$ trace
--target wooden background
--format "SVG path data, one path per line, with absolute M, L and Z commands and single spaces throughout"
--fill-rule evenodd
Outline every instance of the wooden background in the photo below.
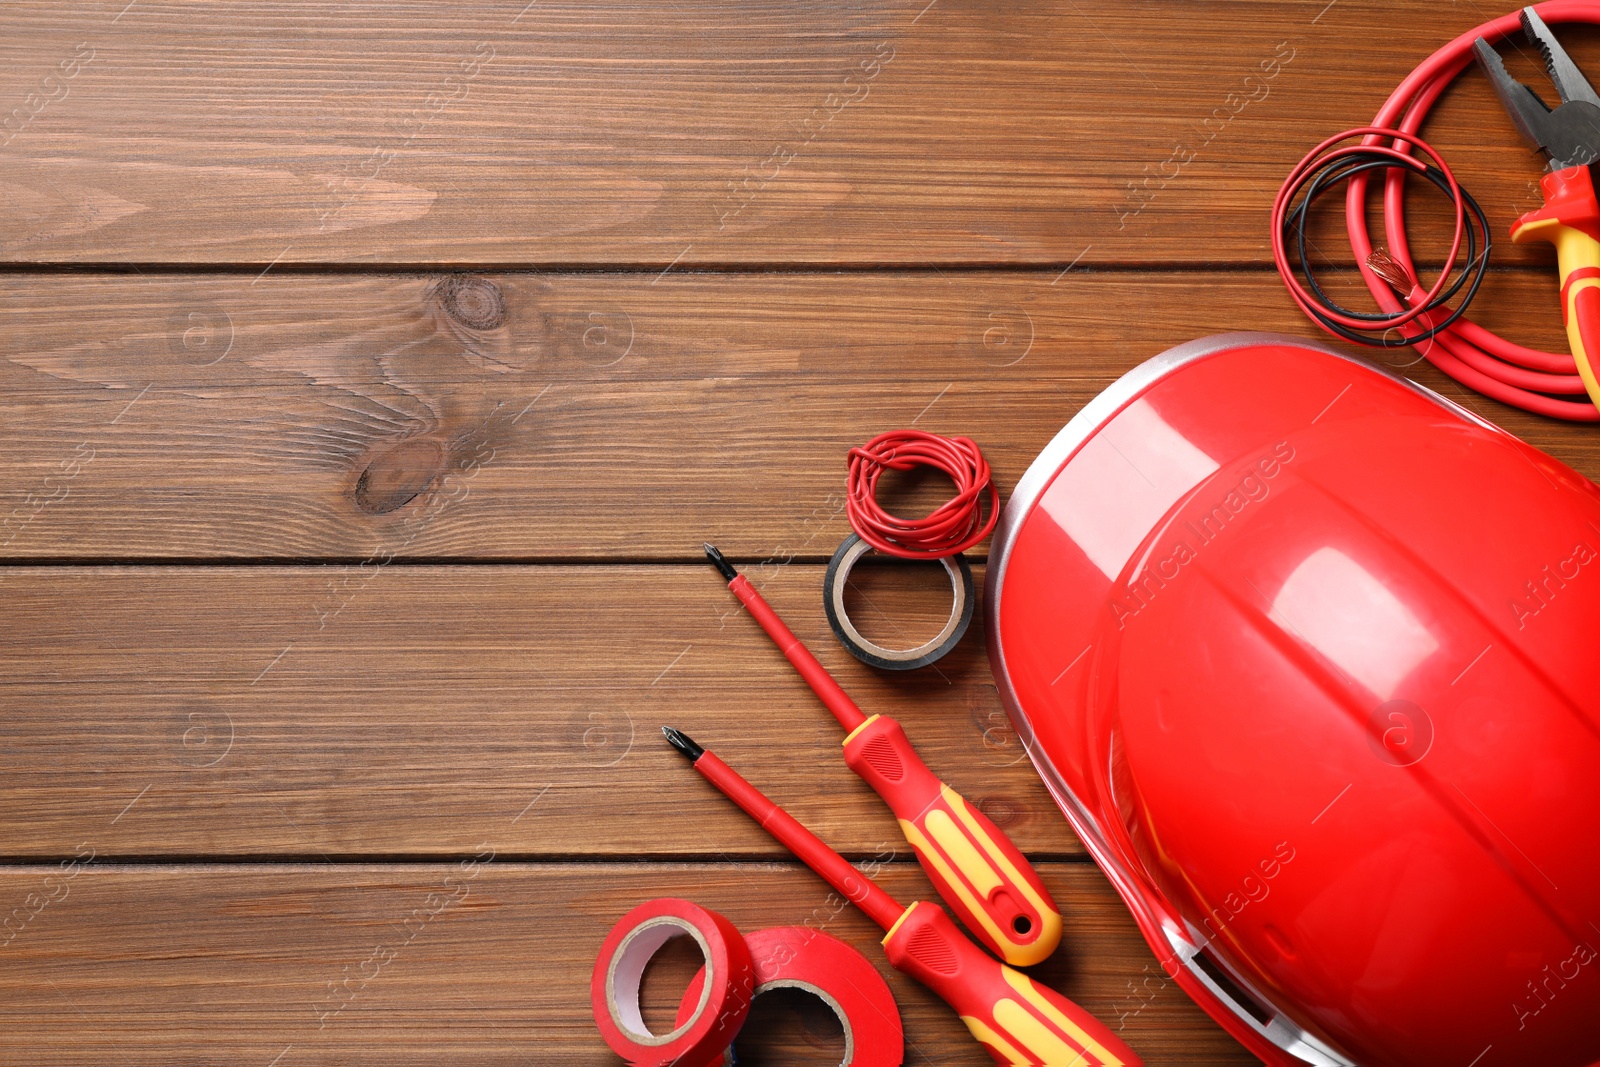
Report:
M 23 1064 L 616 1064 L 589 1020 L 588 973 L 602 935 L 622 912 L 651 895 L 686 895 L 751 929 L 832 914 L 826 889 L 707 788 L 656 737 L 665 722 L 706 741 L 853 859 L 886 859 L 885 884 L 908 899 L 928 892 L 887 811 L 837 758 L 838 730 L 699 558 L 708 537 L 738 561 L 866 708 L 900 716 L 931 766 L 995 817 L 1036 860 L 1069 922 L 1063 949 L 1037 973 L 1108 1021 L 1153 1065 L 1219 1067 L 1252 1061 L 1169 982 L 1032 773 L 1000 711 L 977 631 L 936 669 L 889 677 L 850 660 L 828 635 L 817 594 L 823 564 L 847 530 L 839 498 L 846 448 L 901 424 L 977 438 L 1007 492 L 1033 455 L 1086 400 L 1139 361 L 1192 336 L 1245 328 L 1311 334 L 1270 269 L 1266 212 L 1283 173 L 1316 140 L 1366 120 L 1417 60 L 1496 11 L 1416 0 L 1196 3 L 987 2 L 577 4 L 556 0 L 308 4 L 17 1 L 0 13 L 0 255 L 0 604 L 0 907 L 15 915 L 0 951 L 0 1062 Z M 1469 73 L 1427 128 L 1502 234 L 1516 213 L 1536 206 L 1539 160 L 1520 144 L 1480 78 Z M 1550 257 L 1500 241 L 1474 317 L 1525 343 L 1563 346 Z M 909 1063 L 986 1063 L 952 1012 L 885 966 L 866 920 L 847 911 L 826 923 L 885 969 L 906 1018 Z M 742 1052 L 750 1063 L 838 1062 L 840 1035 L 804 1000 L 760 1005 Z M 880 637 L 917 636 L 941 610 L 921 573 L 865 571 L 857 609 Z M 1465 392 L 1422 365 L 1412 374 L 1596 477 L 1595 432 L 1524 416 Z M 468 858 L 490 854 L 463 899 L 419 928 L 404 923 Z M 646 990 L 658 1019 L 688 961 L 666 958 Z M 1413 229 L 1425 249 L 1444 215 L 1419 203 Z M 347 982 L 381 945 L 397 952 L 374 978 Z M 1348 258 L 1330 214 L 1318 250 Z M 1578 58 L 1600 59 L 1594 34 L 1570 32 Z

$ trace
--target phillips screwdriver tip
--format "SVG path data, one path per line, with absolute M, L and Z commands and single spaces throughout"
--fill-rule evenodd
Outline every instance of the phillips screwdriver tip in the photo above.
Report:
M 698 760 L 704 753 L 704 749 L 684 733 L 671 727 L 663 726 L 662 733 L 668 742 L 692 763 Z
M 716 547 L 709 543 L 704 543 L 703 547 L 707 557 L 728 582 L 738 577 L 738 572 Z

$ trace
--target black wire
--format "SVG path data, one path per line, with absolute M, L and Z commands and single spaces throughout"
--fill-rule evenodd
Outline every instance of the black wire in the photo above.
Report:
M 1306 234 L 1310 206 L 1319 196 L 1359 173 L 1402 167 L 1413 171 L 1413 167 L 1378 152 L 1362 152 L 1326 160 L 1303 175 L 1291 197 L 1305 190 L 1300 205 L 1285 215 L 1284 230 L 1293 228 L 1299 268 L 1314 296 L 1309 313 L 1324 327 L 1347 340 L 1370 347 L 1390 348 L 1409 347 L 1431 339 L 1461 317 L 1477 292 L 1488 269 L 1491 244 L 1485 212 L 1464 187 L 1457 187 L 1470 214 L 1465 226 L 1467 257 L 1454 282 L 1431 300 L 1406 324 L 1418 322 L 1430 313 L 1445 306 L 1470 279 L 1470 284 L 1458 307 L 1436 325 L 1419 330 L 1415 335 L 1394 340 L 1370 334 L 1404 327 L 1395 321 L 1407 313 L 1359 312 L 1342 307 L 1327 294 L 1315 276 L 1306 247 Z M 1453 203 L 1457 202 L 1443 171 L 1430 165 L 1416 172 L 1429 180 Z M 1372 327 L 1350 328 L 1324 312 L 1373 321 Z M 1477 247 L 1480 232 L 1484 247 L 1479 257 Z
M 1345 308 L 1338 304 L 1323 290 L 1310 266 L 1306 233 L 1311 205 L 1323 191 L 1329 191 L 1337 184 L 1359 173 L 1403 165 L 1386 156 L 1374 153 L 1354 155 L 1326 160 L 1307 173 L 1300 186 L 1307 190 L 1299 206 L 1288 218 L 1295 220 L 1297 260 L 1300 269 L 1321 306 L 1346 316 L 1381 322 L 1390 320 L 1403 313 L 1378 312 L 1374 313 L 1360 312 Z M 1321 187 L 1326 179 L 1327 190 Z
M 1305 229 L 1311 201 L 1323 192 L 1357 173 L 1406 165 L 1378 153 L 1364 153 L 1331 160 L 1308 173 L 1299 185 L 1311 187 L 1299 208 L 1286 217 L 1286 226 L 1294 219 L 1301 272 L 1306 275 L 1322 306 L 1350 316 L 1374 320 L 1373 331 L 1401 328 L 1394 321 L 1405 313 L 1366 313 L 1350 311 L 1333 302 L 1316 281 L 1305 248 Z M 1467 226 L 1468 258 L 1455 283 L 1424 306 L 1422 316 L 1440 307 L 1457 292 L 1468 277 L 1467 269 L 1477 258 L 1477 268 L 1471 276 L 1472 284 L 1461 304 L 1449 317 L 1432 327 L 1419 330 L 1415 335 L 1397 340 L 1368 336 L 1312 309 L 1312 316 L 1337 335 L 1363 345 L 1386 348 L 1408 347 L 1430 339 L 1460 317 L 1478 289 L 1488 265 L 1489 240 L 1486 217 L 1474 199 L 1462 188 L 1463 197 L 1483 234 L 1485 249 L 1481 260 L 1476 255 L 1476 239 L 1470 219 Z M 1449 185 L 1441 170 L 1427 166 L 1421 173 L 1450 197 Z
M 1485 239 L 1485 255 L 1471 276 L 1471 286 L 1461 304 L 1448 316 L 1433 326 L 1395 340 L 1367 335 L 1314 311 L 1313 316 L 1346 339 L 1371 347 L 1390 348 L 1409 347 L 1429 340 L 1460 318 L 1475 295 L 1487 268 L 1487 222 L 1479 205 L 1463 190 L 1466 202 L 1476 217 Z M 1308 261 L 1302 253 L 1301 268 L 1327 306 L 1349 316 L 1376 320 L 1372 330 L 1403 330 L 1403 326 L 1394 321 L 1405 313 L 1361 313 L 1342 308 L 1331 300 L 1316 284 Z M 1467 269 L 1476 259 L 1476 241 L 1470 221 L 1465 228 L 1468 240 L 1467 260 L 1455 282 L 1424 306 L 1424 315 L 1445 305 L 1468 279 Z M 1448 183 L 1440 171 L 1426 175 L 1448 194 Z
M 1312 172 L 1316 175 L 1297 214 L 1297 248 L 1301 269 L 1311 287 L 1325 306 L 1346 316 L 1384 322 L 1400 316 L 1403 312 L 1391 313 L 1385 312 L 1367 313 L 1345 308 L 1338 304 L 1321 288 L 1311 268 L 1305 245 L 1305 232 L 1310 201 L 1321 191 L 1317 188 L 1326 177 L 1330 187 L 1358 173 L 1376 169 L 1389 169 L 1399 164 L 1387 157 L 1379 157 L 1368 162 L 1361 162 L 1359 156 L 1330 161 L 1334 164 L 1343 164 L 1353 159 L 1354 163 L 1336 174 Z M 1453 284 L 1435 297 L 1426 306 L 1428 310 L 1443 306 L 1456 294 L 1469 277 L 1464 265 Z M 1419 172 L 1449 196 L 1449 183 L 1442 172 L 1430 167 Z M 1475 234 L 1470 223 L 1464 228 L 1468 246 L 1466 264 L 1472 264 L 1477 256 Z M 1331 173 L 1334 168 L 1330 166 L 1323 169 Z
M 1308 174 L 1307 193 L 1298 210 L 1289 216 L 1295 221 L 1300 268 L 1322 306 L 1343 315 L 1374 321 L 1373 330 L 1399 329 L 1396 320 L 1405 313 L 1366 313 L 1344 308 L 1331 299 L 1317 281 L 1305 248 L 1305 231 L 1311 202 L 1323 191 L 1358 173 L 1406 165 L 1378 153 L 1364 153 L 1332 160 Z M 1402 347 L 1429 339 L 1460 315 L 1473 294 L 1487 265 L 1487 258 L 1478 261 L 1478 270 L 1473 274 L 1474 285 L 1466 300 L 1450 319 L 1398 341 L 1370 338 L 1322 315 L 1315 316 L 1329 326 L 1338 327 L 1341 336 L 1377 347 Z M 1422 310 L 1424 315 L 1446 304 L 1469 278 L 1468 268 L 1477 258 L 1476 236 L 1470 220 L 1465 228 L 1468 242 L 1466 263 L 1453 284 L 1429 301 Z M 1429 167 L 1419 171 L 1450 197 L 1448 181 L 1441 171 Z M 1486 220 L 1468 194 L 1467 199 L 1488 243 Z

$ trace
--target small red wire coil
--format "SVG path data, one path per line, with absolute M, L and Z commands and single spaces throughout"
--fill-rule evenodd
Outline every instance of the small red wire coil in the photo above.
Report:
M 849 452 L 847 515 L 856 533 L 877 551 L 907 559 L 940 559 L 967 550 L 988 536 L 998 519 L 999 497 L 989 466 L 976 443 L 967 437 L 947 437 L 910 429 L 885 432 Z M 955 496 L 921 519 L 908 519 L 888 513 L 876 500 L 878 482 L 886 470 L 908 471 L 918 466 L 934 467 L 949 476 L 958 490 Z M 982 503 L 988 498 L 987 519 Z

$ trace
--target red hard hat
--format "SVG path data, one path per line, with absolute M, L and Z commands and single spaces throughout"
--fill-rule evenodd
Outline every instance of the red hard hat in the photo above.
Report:
M 1140 365 L 1084 408 L 1032 464 L 1006 508 L 991 551 L 987 603 L 991 659 L 1002 696 L 1041 776 L 1134 915 L 1168 975 L 1267 1064 L 1360 1064 L 1369 1067 L 1581 1067 L 1600 1061 L 1600 518 L 1600 489 L 1565 466 L 1426 389 L 1308 341 L 1237 333 L 1188 343 Z

